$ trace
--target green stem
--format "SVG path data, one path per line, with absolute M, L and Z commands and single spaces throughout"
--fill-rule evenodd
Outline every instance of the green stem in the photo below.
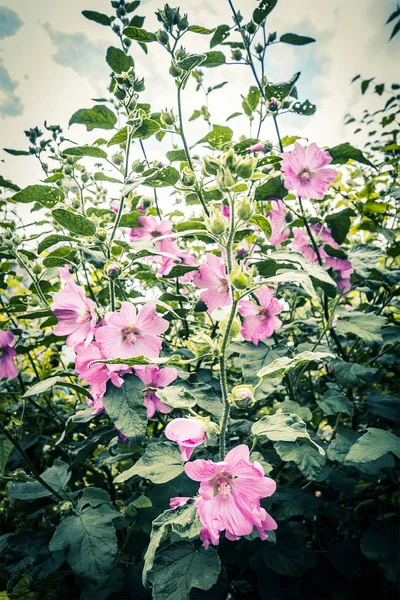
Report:
M 195 173 L 192 160 L 190 154 L 183 128 L 183 121 L 181 101 L 181 85 L 179 84 L 177 88 L 178 117 L 179 119 L 179 130 L 183 145 L 184 145 L 185 154 L 190 168 Z M 204 211 L 207 216 L 209 216 L 209 212 L 206 205 L 202 192 L 199 186 L 196 181 L 195 185 L 195 189 Z
M 44 295 L 41 289 L 38 281 L 35 275 L 25 263 L 17 252 L 15 254 L 17 260 L 21 266 L 28 274 L 32 280 L 34 286 L 40 299 L 42 300 L 42 302 L 48 306 L 50 306 L 49 302 L 48 301 Z

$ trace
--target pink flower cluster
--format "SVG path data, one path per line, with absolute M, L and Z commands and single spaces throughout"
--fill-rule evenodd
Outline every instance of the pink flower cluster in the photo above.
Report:
M 80 378 L 90 384 L 90 391 L 94 401 L 87 400 L 93 407 L 94 414 L 104 409 L 102 401 L 108 381 L 120 388 L 123 384 L 123 375 L 131 371 L 130 367 L 123 364 L 123 360 L 142 355 L 150 358 L 158 357 L 162 346 L 162 339 L 160 335 L 168 329 L 169 323 L 157 314 L 155 302 L 149 301 L 138 311 L 130 302 L 123 302 L 120 310 L 106 314 L 103 320 L 97 323 L 96 306 L 94 302 L 85 296 L 84 289 L 76 284 L 67 267 L 60 269 L 60 278 L 66 282 L 62 290 L 54 295 L 51 309 L 59 321 L 53 330 L 56 335 L 67 335 L 67 345 L 73 348 L 76 354 L 75 366 Z M 166 386 L 177 377 L 176 369 L 159 369 L 154 364 L 143 368 L 137 367 L 135 372 L 147 386 L 157 388 Z M 144 401 L 150 419 L 156 410 L 169 413 L 169 408 L 157 398 L 155 392 L 146 392 Z M 95 362 L 115 358 L 122 359 L 122 363 L 117 365 Z
M 5 331 L 0 331 L 0 380 L 5 378 L 12 379 L 17 377 L 19 371 L 14 362 L 15 358 L 16 352 L 13 346 L 14 342 L 14 336 L 11 330 Z
M 212 544 L 218 545 L 221 532 L 225 531 L 226 538 L 230 540 L 236 540 L 243 536 L 251 534 L 255 526 L 262 540 L 267 538 L 267 531 L 275 530 L 277 525 L 273 518 L 260 505 L 260 500 L 270 496 L 275 492 L 276 484 L 271 478 L 265 477 L 262 465 L 256 461 L 251 462 L 249 448 L 245 445 L 239 445 L 227 453 L 223 461 L 216 462 L 199 459 L 185 464 L 185 471 L 188 476 L 195 481 L 200 482 L 199 494 L 194 501 L 203 527 L 200 536 L 206 549 Z M 184 497 L 171 499 L 170 504 L 171 508 L 175 508 L 185 503 L 190 498 Z
M 158 276 L 168 275 L 172 269 L 176 264 L 180 264 L 188 266 L 198 265 L 198 261 L 187 252 L 180 249 L 172 237 L 164 237 L 164 239 L 155 242 L 155 246 L 158 252 L 167 254 L 172 256 L 156 256 L 155 260 L 162 263 L 157 272 Z M 167 219 L 163 219 L 153 216 L 139 216 L 138 221 L 141 227 L 131 228 L 130 237 L 131 242 L 143 240 L 152 240 L 160 237 L 172 235 L 172 223 Z M 190 282 L 194 273 L 188 272 L 182 278 L 182 283 Z

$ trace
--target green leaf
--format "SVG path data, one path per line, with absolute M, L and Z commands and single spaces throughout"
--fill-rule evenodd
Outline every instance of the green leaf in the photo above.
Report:
M 351 225 L 351 221 L 350 217 L 355 216 L 354 210 L 350 209 L 344 209 L 337 213 L 331 213 L 326 216 L 326 222 L 330 229 L 334 239 L 338 244 L 342 244 L 345 240 L 348 234 Z
M 49 256 L 43 259 L 43 265 L 47 268 L 62 267 L 66 265 L 72 265 L 72 263 L 66 258 L 53 256 Z
M 277 83 L 267 82 L 264 90 L 266 98 L 269 102 L 273 97 L 282 100 L 289 96 L 292 97 L 297 98 L 297 91 L 295 85 L 300 76 L 301 72 L 296 72 L 291 79 L 285 82 L 281 82 Z
M 59 188 L 41 185 L 31 185 L 16 193 L 13 197 L 14 201 L 23 203 L 38 202 L 47 208 L 50 208 L 63 200 L 64 196 L 63 192 Z
M 367 343 L 383 343 L 382 333 L 381 333 L 383 325 L 385 325 L 387 321 L 386 317 L 379 316 L 372 313 L 362 313 L 354 314 L 350 313 L 347 315 L 341 315 L 341 318 L 337 320 L 336 325 L 337 332 L 344 335 L 350 333 L 355 335 Z
M 144 44 L 152 42 L 157 41 L 157 38 L 155 34 L 147 31 L 141 28 L 131 26 L 124 29 L 123 34 L 127 37 L 134 40 Z
M 378 563 L 388 580 L 396 584 L 399 576 L 398 549 L 398 535 L 396 531 L 389 531 L 381 525 L 374 524 L 363 534 L 360 545 L 361 551 L 365 557 Z
M 308 444 L 299 444 L 296 442 L 287 442 L 279 441 L 274 444 L 274 448 L 282 460 L 286 462 L 291 461 L 295 462 L 299 469 L 306 478 L 310 480 L 315 480 L 319 475 L 326 463 L 326 459 L 325 455 L 320 454 L 316 449 Z
M 218 125 L 213 125 L 211 130 L 205 137 L 200 140 L 200 142 L 205 142 L 209 144 L 213 148 L 218 149 L 222 149 L 224 145 L 232 139 L 233 133 L 232 129 L 226 126 Z
M 192 31 L 191 32 L 203 35 L 208 35 L 214 32 L 216 30 L 214 29 L 209 29 L 201 26 L 195 25 L 191 25 L 190 27 L 189 25 L 188 31 Z
M 76 212 L 72 212 L 65 209 L 56 209 L 52 211 L 52 216 L 57 223 L 69 231 L 76 234 L 84 236 L 93 236 L 96 232 L 96 225 L 86 217 Z
M 305 571 L 313 567 L 315 563 L 315 556 L 313 550 L 308 546 L 304 542 L 301 535 L 297 535 L 295 530 L 284 530 L 278 533 L 276 545 L 264 544 L 263 551 L 263 555 L 264 563 L 272 570 L 282 575 L 290 577 L 301 577 Z
M 134 375 L 127 375 L 124 379 L 123 385 L 119 388 L 111 384 L 108 385 L 106 393 L 102 400 L 107 413 L 115 425 L 122 433 L 133 441 L 139 441 L 146 435 L 147 421 L 147 412 L 144 403 L 144 394 L 143 396 L 144 385 L 140 379 Z
M 126 143 L 127 139 L 127 126 L 126 126 L 122 128 L 115 134 L 114 134 L 107 144 L 107 147 L 118 144 L 118 145 L 122 145 Z
M 108 16 L 102 13 L 95 11 L 88 10 L 84 10 L 81 14 L 89 20 L 93 21 L 101 25 L 106 26 L 110 26 L 112 22 L 111 18 Z
M 17 150 L 13 149 L 3 148 L 5 152 L 6 152 L 11 155 L 16 156 L 28 156 L 31 154 L 27 151 Z
M 148 445 L 144 454 L 132 467 L 115 478 L 115 483 L 121 483 L 129 479 L 135 475 L 148 479 L 156 484 L 160 484 L 165 483 L 173 479 L 183 472 L 184 468 L 184 464 L 177 446 L 170 442 L 155 442 Z
M 153 600 L 188 600 L 190 591 L 194 588 L 208 591 L 216 582 L 221 569 L 221 564 L 217 552 L 213 548 L 206 550 L 204 548 L 196 549 L 191 542 L 177 542 L 162 549 L 157 555 L 149 578 L 153 582 L 152 595 Z
M 5 471 L 6 463 L 7 465 L 8 458 L 13 448 L 13 445 L 4 435 L 0 436 L 0 475 L 3 475 Z
M 359 547 L 353 544 L 346 542 L 337 542 L 329 545 L 328 558 L 335 570 L 348 579 L 352 580 L 353 579 L 361 576 L 361 556 Z
M 350 143 L 346 142 L 334 147 L 327 149 L 332 158 L 332 164 L 346 164 L 350 160 L 354 160 L 366 165 L 370 166 L 374 166 L 364 155 L 362 151 L 357 148 L 353 147 Z
M 62 151 L 62 155 L 63 154 L 67 156 L 82 157 L 107 158 L 107 153 L 100 148 L 93 146 L 73 146 Z
M 206 58 L 204 62 L 202 64 L 203 67 L 212 68 L 220 66 L 226 62 L 226 58 L 224 54 L 222 52 L 218 51 L 211 51 L 206 53 Z
M 13 190 L 13 191 L 17 192 L 20 190 L 19 186 L 6 179 L 0 175 L 0 187 Z
M 53 312 L 49 309 L 45 309 L 43 310 L 30 311 L 19 315 L 18 316 L 19 319 L 34 319 L 46 317 L 51 317 Z
M 283 413 L 289 413 L 298 415 L 302 420 L 306 421 L 310 421 L 312 418 L 312 414 L 311 410 L 307 407 L 301 405 L 294 401 L 290 400 L 286 400 L 278 405 Z
M 189 272 L 191 272 L 198 269 L 198 266 L 192 265 L 193 266 L 187 265 L 175 265 L 168 274 L 164 275 L 165 278 L 175 278 L 180 277 L 184 275 Z
M 73 124 L 84 124 L 89 132 L 90 131 L 96 128 L 105 129 L 113 129 L 117 121 L 115 114 L 108 108 L 104 105 L 97 105 L 89 109 L 80 109 L 73 114 L 69 122 L 69 126 Z
M 64 551 L 68 562 L 74 574 L 91 582 L 103 585 L 107 582 L 111 572 L 118 547 L 116 531 L 111 521 L 120 513 L 106 511 L 102 505 L 96 509 L 88 508 L 80 514 L 69 516 L 59 524 L 49 544 L 50 552 Z
M 323 457 L 325 453 L 322 447 L 321 447 L 312 440 L 307 430 L 306 424 L 297 414 L 283 414 L 266 415 L 254 423 L 251 430 L 254 436 L 261 437 L 266 437 L 272 441 L 289 442 L 303 441 L 313 446 Z
M 186 409 L 191 408 L 196 405 L 196 400 L 195 396 L 188 391 L 184 387 L 177 385 L 171 385 L 162 390 L 158 390 L 157 393 L 158 397 L 166 404 L 172 408 L 177 409 Z
M 123 183 L 121 180 L 111 177 L 108 176 L 102 172 L 98 172 L 94 174 L 94 180 L 97 181 L 104 181 L 112 183 L 122 184 Z
M 59 376 L 53 376 L 37 383 L 32 386 L 24 393 L 23 397 L 29 397 L 33 395 L 40 394 L 54 386 L 58 386 L 67 388 L 71 388 L 75 390 L 79 393 L 84 395 L 92 400 L 93 399 L 90 393 L 84 388 L 76 384 L 72 383 L 68 381 L 61 380 Z
M 272 232 L 272 228 L 270 222 L 267 217 L 261 214 L 255 214 L 249 219 L 249 223 L 251 223 L 259 227 L 267 238 L 269 238 Z
M 309 116 L 313 115 L 316 111 L 316 105 L 312 103 L 307 99 L 305 101 L 301 102 L 297 101 L 293 103 L 291 107 L 291 111 L 297 114 L 302 115 Z
M 344 413 L 352 417 L 354 414 L 354 406 L 351 401 L 337 390 L 331 389 L 326 392 L 320 400 L 317 400 L 317 404 L 326 415 L 334 415 L 340 413 Z
M 185 71 L 191 71 L 195 68 L 201 65 L 207 58 L 206 54 L 189 54 L 187 57 L 177 62 L 177 66 L 181 69 Z
M 142 123 L 132 134 L 132 138 L 146 139 L 150 137 L 160 130 L 160 126 L 157 121 L 150 119 L 144 119 Z
M 33 482 L 19 483 L 11 483 L 7 489 L 7 495 L 12 498 L 25 501 L 31 501 L 46 497 L 52 496 L 52 493 L 39 482 L 34 480 Z M 68 471 L 69 465 L 62 461 L 55 459 L 53 466 L 45 470 L 41 475 L 42 479 L 52 487 L 57 492 L 62 492 L 70 479 L 71 475 Z
M 282 199 L 289 193 L 284 186 L 280 175 L 271 178 L 261 185 L 257 186 L 255 192 L 255 201 L 261 201 L 268 200 L 271 198 L 275 198 Z
M 376 460 L 389 452 L 391 452 L 400 458 L 400 438 L 386 430 L 374 428 L 368 428 L 367 432 L 361 437 L 357 441 L 351 448 L 346 457 L 347 462 L 348 461 L 359 463 L 366 463 Z
M 157 188 L 162 187 L 174 186 L 179 179 L 179 172 L 175 168 L 171 166 L 167 166 L 158 170 L 149 177 L 148 177 L 143 181 L 142 185 L 153 187 Z
M 378 415 L 398 423 L 400 420 L 400 398 L 389 395 L 376 391 L 372 391 L 367 394 L 367 398 L 369 411 L 373 414 Z
M 153 520 L 149 544 L 144 557 L 143 580 L 143 585 L 146 586 L 148 574 L 152 569 L 154 560 L 158 547 L 173 533 L 184 539 L 193 539 L 198 537 L 202 528 L 197 509 L 193 501 L 190 501 L 185 504 L 174 509 L 170 509 L 165 511 Z
M 273 10 L 277 4 L 278 0 L 261 0 L 259 5 L 253 12 L 252 20 L 257 24 L 260 25 L 264 20 Z
M 172 150 L 167 152 L 166 155 L 169 161 L 172 162 L 178 161 L 182 162 L 187 160 L 186 154 L 184 150 L 185 149 L 175 149 L 177 150 Z
M 280 42 L 298 46 L 305 45 L 316 41 L 314 38 L 291 33 L 283 34 L 280 38 Z
M 130 68 L 134 66 L 134 62 L 131 56 L 124 53 L 121 49 L 117 48 L 111 46 L 107 49 L 106 58 L 107 63 L 114 72 L 119 74 L 125 72 L 129 71 Z
M 229 35 L 230 28 L 229 25 L 223 24 L 217 27 L 210 41 L 210 48 L 212 48 L 218 45 L 224 41 Z
M 380 376 L 379 369 L 358 364 L 359 363 L 349 363 L 338 359 L 338 360 L 333 361 L 332 366 L 333 366 L 337 382 L 344 387 L 349 388 L 357 385 L 374 383 L 379 380 Z
M 312 352 L 307 351 L 300 353 L 291 358 L 286 356 L 278 358 L 271 363 L 260 370 L 257 374 L 258 377 L 265 379 L 280 377 L 284 377 L 287 373 L 300 366 L 303 366 L 312 361 L 320 362 L 321 360 L 334 357 L 334 355 L 329 352 Z

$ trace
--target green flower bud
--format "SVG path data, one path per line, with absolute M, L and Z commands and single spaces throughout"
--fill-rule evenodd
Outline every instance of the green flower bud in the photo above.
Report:
M 175 117 L 172 111 L 161 111 L 161 121 L 166 125 L 173 125 L 175 121 Z
M 254 22 L 252 21 L 251 21 L 247 24 L 246 28 L 248 33 L 250 34 L 254 34 L 256 30 L 256 26 Z
M 185 16 L 181 18 L 177 26 L 180 31 L 183 31 L 187 29 L 189 25 L 187 15 L 185 15 Z
M 81 179 L 83 183 L 87 183 L 89 180 L 89 175 L 87 173 L 83 173 L 81 177 Z
M 73 173 L 73 169 L 70 167 L 68 166 L 64 168 L 64 172 L 66 175 L 71 176 Z
M 277 112 L 279 109 L 281 105 L 281 104 L 277 98 L 272 97 L 269 102 L 268 105 L 268 110 L 271 112 Z
M 241 50 L 239 49 L 236 49 L 232 50 L 232 56 L 233 60 L 238 61 L 240 61 L 241 60 L 243 56 Z
M 73 208 L 74 208 L 78 209 L 80 206 L 80 202 L 78 198 L 74 198 L 71 203 L 72 207 Z
M 216 348 L 215 344 L 211 337 L 204 333 L 199 333 L 186 342 L 190 350 L 194 353 L 196 357 L 200 357 L 213 352 Z
M 239 334 L 241 327 L 240 319 L 236 318 L 232 321 L 230 333 L 230 338 L 232 338 Z M 220 331 L 224 336 L 228 324 L 229 316 L 228 316 L 219 322 L 219 327 Z
M 211 156 L 205 156 L 203 159 L 203 169 L 206 175 L 217 175 L 218 172 L 221 167 L 221 165 L 219 161 L 215 158 Z
M 252 216 L 254 213 L 254 208 L 253 204 L 249 202 L 247 198 L 243 198 L 238 204 L 237 209 L 237 216 L 241 219 L 245 221 L 249 220 Z
M 108 278 L 113 280 L 118 278 L 121 273 L 121 266 L 114 262 L 108 262 L 105 266 L 105 270 L 104 268 L 105 273 Z
M 123 163 L 123 157 L 121 153 L 116 153 L 112 155 L 112 161 L 113 161 L 115 165 L 122 165 Z
M 157 35 L 157 38 L 160 43 L 166 46 L 167 45 L 169 41 L 169 37 L 166 31 L 164 30 L 159 30 L 156 35 Z
M 178 77 L 182 74 L 182 70 L 174 64 L 172 63 L 169 69 L 169 72 L 172 77 L 176 78 Z
M 21 244 L 22 240 L 22 238 L 20 236 L 16 235 L 13 238 L 14 244 L 17 246 Z
M 219 187 L 220 191 L 225 191 L 226 189 L 231 187 L 235 185 L 235 180 L 229 168 L 225 168 L 220 170 L 216 178 L 218 189 Z
M 236 167 L 236 173 L 240 178 L 245 179 L 249 179 L 252 175 L 257 163 L 256 159 L 253 158 L 249 159 L 241 159 Z
M 41 265 L 37 263 L 32 267 L 32 269 L 34 274 L 39 275 L 41 273 L 42 269 Z
M 181 180 L 184 186 L 191 186 L 195 184 L 196 178 L 195 174 L 190 168 L 186 167 L 182 170 L 181 176 Z
M 256 43 L 255 50 L 257 54 L 261 54 L 263 52 L 264 48 L 264 46 L 262 44 L 258 43 L 257 45 Z
M 16 470 L 13 475 L 13 479 L 18 482 L 24 482 L 27 480 L 27 476 L 25 472 L 22 468 L 20 468 Z
M 228 167 L 231 171 L 235 171 L 236 165 L 238 164 L 239 160 L 234 151 L 232 147 L 223 155 L 222 162 L 223 166 Z
M 226 230 L 228 226 L 228 222 L 226 218 L 222 215 L 220 211 L 213 208 L 210 211 L 209 217 L 205 217 L 206 228 L 207 228 L 209 232 L 217 236 L 222 235 Z
M 234 387 L 231 392 L 228 396 L 228 402 L 232 405 L 237 408 L 246 408 L 250 407 L 254 405 L 256 401 L 254 395 L 254 388 L 250 385 L 240 385 Z
M 235 289 L 240 290 L 244 290 L 252 284 L 253 278 L 253 274 L 252 270 L 247 268 L 241 264 L 235 266 L 232 271 L 230 275 L 230 279 L 232 284 Z
M 97 231 L 97 238 L 102 241 L 105 241 L 107 238 L 107 232 L 103 229 L 101 229 Z

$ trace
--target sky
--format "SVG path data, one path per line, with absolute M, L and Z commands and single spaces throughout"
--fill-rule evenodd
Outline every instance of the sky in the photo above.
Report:
M 36 125 L 42 128 L 44 120 L 51 124 L 60 124 L 66 136 L 81 144 L 89 143 L 105 133 L 98 129 L 88 134 L 83 126 L 74 125 L 68 130 L 68 120 L 76 110 L 93 106 L 93 98 L 106 96 L 110 70 L 105 61 L 106 49 L 117 42 L 111 30 L 85 19 L 80 12 L 85 9 L 109 13 L 109 0 L 0 0 L 0 173 L 21 187 L 38 182 L 43 175 L 33 157 L 10 157 L 1 148 L 27 149 L 27 141 L 22 131 Z M 267 50 L 266 73 L 270 81 L 287 81 L 297 70 L 302 72 L 298 85 L 299 99 L 308 99 L 317 105 L 317 111 L 313 117 L 290 116 L 281 118 L 281 135 L 298 135 L 326 147 L 349 140 L 356 145 L 361 142 L 343 122 L 344 115 L 349 112 L 359 116 L 364 108 L 372 109 L 383 101 L 375 95 L 361 96 L 359 83 L 350 84 L 351 79 L 359 73 L 364 78 L 376 77 L 377 82 L 393 83 L 398 75 L 400 35 L 388 43 L 391 27 L 384 24 L 396 7 L 396 0 L 280 0 L 268 19 L 268 32 L 278 31 L 278 35 L 290 32 L 315 37 L 317 42 L 303 47 L 278 44 Z M 168 74 L 169 58 L 160 46 L 151 43 L 147 57 L 138 45 L 133 42 L 131 52 L 135 60 L 137 75 L 145 77 L 146 89 L 140 101 L 150 102 L 154 111 L 174 107 L 176 91 L 173 80 Z M 241 64 L 214 69 L 205 69 L 206 85 L 214 85 L 226 80 L 230 83 L 210 96 L 210 108 L 213 123 L 224 124 L 227 116 L 241 109 L 241 97 L 254 82 L 249 68 Z M 210 27 L 223 23 L 232 24 L 228 0 L 185 0 L 182 11 L 189 13 L 189 23 Z M 184 112 L 186 119 L 205 102 L 203 96 L 195 91 L 195 83 L 191 80 L 184 93 Z M 154 12 L 162 4 L 154 0 L 144 0 L 135 14 L 146 16 L 145 28 L 155 31 L 159 28 Z M 183 40 L 189 52 L 207 51 L 209 37 L 189 33 Z M 198 119 L 186 125 L 186 133 L 191 146 L 205 134 L 204 127 Z M 248 120 L 241 117 L 227 123 L 234 129 L 235 137 L 249 134 Z M 251 0 L 235 0 L 235 7 L 248 19 L 257 3 Z M 146 147 L 151 158 L 161 159 L 165 150 L 153 139 L 146 142 Z M 262 139 L 276 141 L 272 125 L 268 122 L 262 132 Z M 139 157 L 139 150 L 134 147 L 133 158 Z M 167 151 L 174 140 L 169 136 Z

